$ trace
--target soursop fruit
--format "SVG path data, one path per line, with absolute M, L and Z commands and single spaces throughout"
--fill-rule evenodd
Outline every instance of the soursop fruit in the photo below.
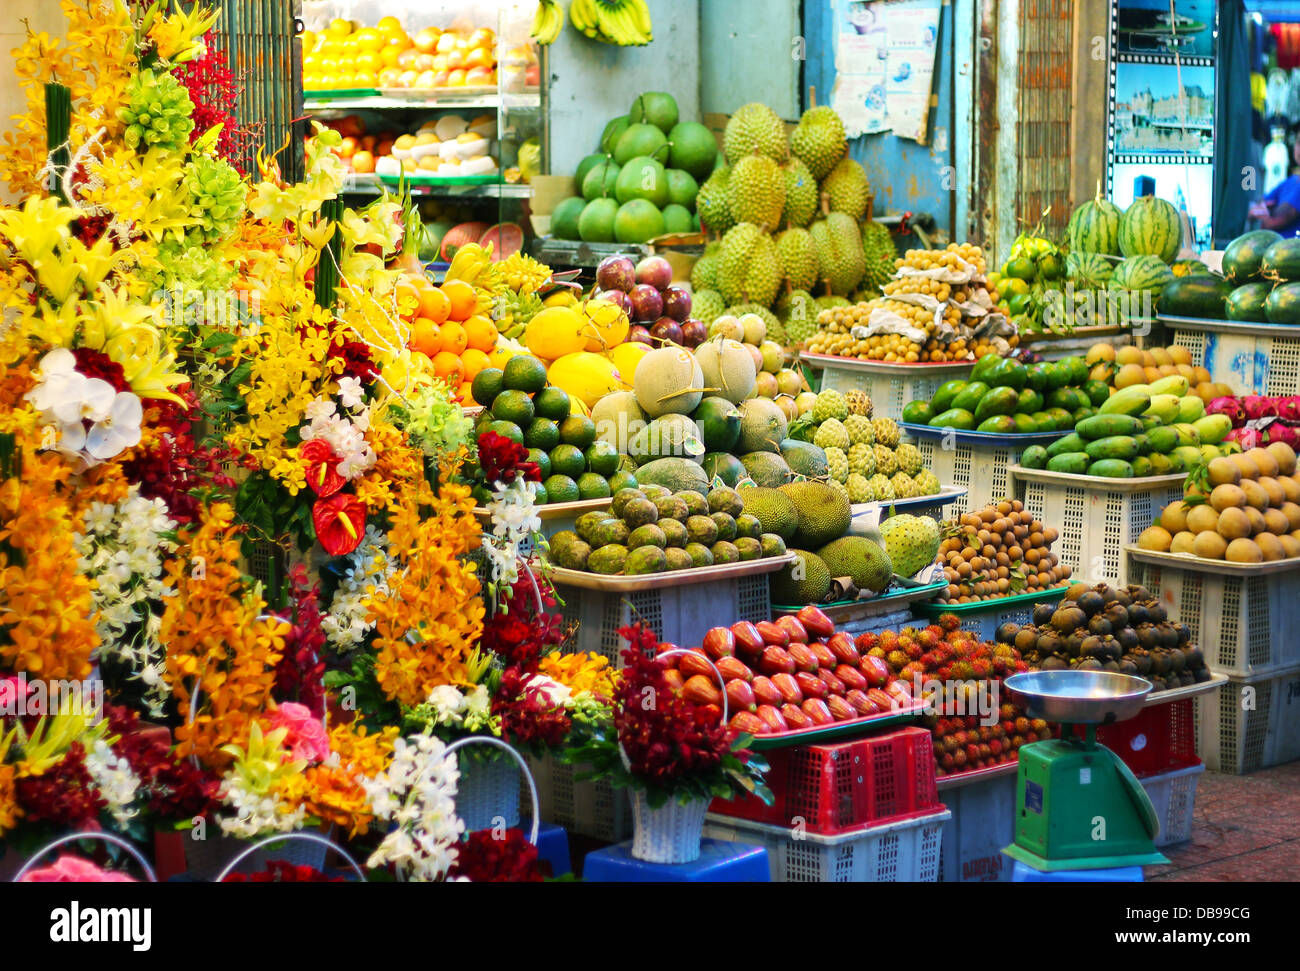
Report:
M 845 482 L 850 472 L 849 461 L 844 451 L 836 446 L 824 448 L 827 459 L 828 473 L 831 478 L 838 482 Z
M 848 458 L 850 466 L 850 471 L 870 478 L 877 470 L 874 448 L 871 444 L 858 443 L 851 446 L 848 452 Z
M 816 178 L 823 178 L 847 153 L 846 132 L 842 121 L 834 110 L 828 106 L 822 105 L 806 110 L 790 137 L 790 147 L 793 154 L 804 162 Z
M 878 441 L 873 447 L 876 460 L 877 471 L 886 476 L 892 476 L 898 471 L 896 458 L 893 450 Z
M 783 220 L 792 227 L 806 227 L 816 213 L 820 196 L 818 183 L 816 178 L 803 161 L 797 158 L 793 158 L 782 167 L 786 190 Z
M 900 576 L 912 577 L 934 562 L 941 540 L 939 522 L 931 517 L 901 514 L 890 517 L 881 522 L 879 527 L 883 546 L 889 556 L 895 572 Z
M 824 449 L 835 448 L 847 453 L 851 444 L 849 435 L 844 425 L 838 419 L 828 418 L 820 426 L 814 436 L 813 444 Z
M 872 418 L 873 406 L 871 398 L 863 391 L 855 389 L 845 393 L 845 401 L 848 406 L 850 415 L 860 415 L 868 418 Z
M 821 184 L 822 190 L 828 199 L 831 212 L 843 212 L 857 221 L 865 215 L 870 198 L 870 186 L 865 170 L 861 164 L 850 158 L 845 158 L 838 162 Z
M 780 224 L 785 205 L 786 183 L 781 167 L 772 159 L 762 155 L 747 155 L 733 164 L 727 190 L 729 209 L 737 222 L 748 222 L 772 230 Z
M 784 123 L 772 109 L 765 105 L 754 102 L 742 106 L 729 118 L 724 131 L 723 148 L 726 161 L 733 165 L 745 156 L 753 154 L 762 155 L 781 163 L 788 159 L 788 147 Z
M 869 446 L 875 444 L 875 433 L 871 420 L 860 414 L 851 413 L 843 421 L 844 426 L 849 435 L 851 445 L 865 445 Z
M 814 421 L 819 423 L 831 419 L 842 421 L 847 417 L 849 413 L 847 404 L 843 395 L 838 391 L 832 389 L 819 392 L 816 404 L 814 406 L 812 416 Z
M 935 474 L 930 469 L 923 469 L 920 473 L 914 476 L 914 480 L 916 484 L 918 496 L 927 496 L 936 495 L 941 492 L 941 485 Z
M 895 494 L 895 498 L 899 499 L 912 498 L 914 485 L 912 478 L 904 472 L 900 471 L 894 474 L 891 479 Z
M 890 479 L 882 473 L 878 472 L 870 478 L 869 483 L 877 501 L 892 501 L 896 498 L 892 484 Z
M 873 501 L 875 496 L 867 476 L 852 471 L 847 478 L 846 485 L 851 503 L 864 503 Z
M 891 418 L 874 418 L 872 421 L 877 443 L 882 444 L 891 449 L 895 448 L 899 443 L 900 437 L 899 430 L 896 423 Z
M 920 472 L 923 466 L 922 456 L 916 446 L 910 443 L 904 443 L 899 445 L 895 451 L 896 459 L 900 470 L 910 476 L 915 476 Z

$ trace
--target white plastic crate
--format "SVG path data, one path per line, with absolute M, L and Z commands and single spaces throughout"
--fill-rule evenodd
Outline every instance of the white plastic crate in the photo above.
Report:
M 1155 522 L 1165 505 L 1182 497 L 1181 477 L 1176 482 L 1165 476 L 1152 477 L 1153 481 L 1112 479 L 1087 476 L 1070 476 L 1015 467 L 1010 472 L 1016 495 L 1036 518 L 1058 530 L 1059 536 L 1052 548 L 1061 564 L 1071 568 L 1072 580 L 1121 586 L 1128 584 L 1128 560 L 1122 548 L 1137 541 L 1141 533 Z
M 886 417 L 901 420 L 903 407 L 912 400 L 930 399 L 943 383 L 968 376 L 974 362 L 920 366 L 892 365 L 885 362 L 842 360 L 833 364 L 826 355 L 804 355 L 802 359 L 813 366 L 822 368 L 819 390 L 860 390 L 867 393 L 873 404 L 873 417 Z
M 943 828 L 952 815 L 946 810 L 915 819 L 878 825 L 835 836 L 802 833 L 799 839 L 793 838 L 791 828 L 758 823 L 712 814 L 706 817 L 703 836 L 764 847 L 768 853 L 772 882 L 935 882 L 938 878 Z
M 631 812 L 627 790 L 614 788 L 608 780 L 593 780 L 579 781 L 574 777 L 588 767 L 566 764 L 552 753 L 539 757 L 530 754 L 526 757 L 538 791 L 539 813 L 542 820 L 564 827 L 571 834 L 586 836 L 608 842 L 619 842 L 631 836 L 632 830 Z M 525 813 L 531 812 L 525 795 L 522 805 Z
M 1008 622 L 1023 626 L 1032 622 L 1033 609 L 1040 601 L 1058 601 L 1064 596 L 1064 588 L 1057 588 L 1053 591 L 1041 591 L 1045 596 L 1008 603 L 1000 602 L 1012 598 L 996 598 L 973 605 L 967 604 L 954 604 L 951 611 L 936 603 L 927 607 L 924 616 L 919 616 L 917 622 L 923 626 L 936 622 L 940 612 L 951 612 L 959 618 L 960 628 L 971 632 L 982 641 L 995 641 L 997 628 Z
M 1001 851 L 1014 841 L 1017 770 L 1015 765 L 1000 773 L 958 784 L 945 782 L 943 776 L 938 780 L 940 799 L 953 815 L 943 831 L 940 878 L 941 882 L 1011 882 L 1012 862 Z
M 730 625 L 743 620 L 757 622 L 771 619 L 769 574 L 759 574 L 624 593 L 606 593 L 556 583 L 556 591 L 563 603 L 560 611 L 566 623 L 577 626 L 569 632 L 562 649 L 567 652 L 599 653 L 621 668 L 621 653 L 626 645 L 617 629 L 640 620 L 646 622 L 661 642 L 671 642 L 682 647 L 698 647 L 708 629 L 721 625 Z
M 1251 679 L 1232 678 L 1215 692 L 1199 696 L 1196 709 L 1197 751 L 1208 769 L 1229 774 L 1244 774 L 1300 758 L 1300 666 L 1289 670 Z
M 1191 642 L 1201 648 L 1207 667 L 1216 672 L 1239 678 L 1254 677 L 1300 664 L 1300 574 L 1294 571 L 1247 576 L 1226 575 L 1190 564 L 1186 567 L 1142 562 L 1129 552 L 1131 582 L 1142 585 L 1163 605 L 1170 619 L 1186 623 L 1191 633 Z
M 1192 834 L 1195 797 L 1198 780 L 1205 770 L 1205 766 L 1201 764 L 1141 779 L 1141 783 L 1152 803 L 1156 816 L 1160 823 L 1160 831 L 1155 841 L 1158 848 L 1188 841 Z
M 1170 345 L 1188 348 L 1194 365 L 1201 365 L 1210 370 L 1212 381 L 1228 383 L 1238 394 L 1289 395 L 1300 394 L 1300 328 L 1228 322 L 1177 322 L 1165 321 Z
M 960 507 L 965 510 L 977 509 L 1011 496 L 1013 484 L 1009 475 L 1009 467 L 1017 462 L 1024 449 L 1019 447 L 993 447 L 981 445 L 957 444 L 950 448 L 944 448 L 942 439 L 918 439 L 915 443 L 922 457 L 925 467 L 931 470 L 941 483 L 967 489 L 966 502 Z

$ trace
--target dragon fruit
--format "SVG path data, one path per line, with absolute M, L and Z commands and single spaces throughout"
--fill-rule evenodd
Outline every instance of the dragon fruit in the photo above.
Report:
M 1300 396 L 1284 396 L 1276 399 L 1277 413 L 1279 417 L 1290 422 L 1300 422 Z
M 1256 395 L 1248 395 L 1240 400 L 1248 420 L 1254 420 L 1269 417 L 1276 417 L 1278 412 L 1275 398 Z
M 1244 451 L 1260 446 L 1260 433 L 1254 428 L 1241 427 L 1235 428 L 1226 436 L 1225 441 L 1233 441 L 1238 443 Z
M 1288 445 L 1294 449 L 1300 448 L 1300 430 L 1282 421 L 1273 421 L 1263 431 L 1260 437 L 1260 443 L 1266 445 L 1275 442 L 1281 442 Z
M 1234 428 L 1240 428 L 1246 422 L 1246 413 L 1242 405 L 1241 400 L 1234 396 L 1224 396 L 1213 399 L 1206 408 L 1206 413 L 1211 415 L 1216 414 L 1222 414 L 1230 418 Z

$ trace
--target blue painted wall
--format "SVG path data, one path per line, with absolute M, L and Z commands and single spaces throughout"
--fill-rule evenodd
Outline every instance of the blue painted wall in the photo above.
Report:
M 951 186 L 965 182 L 955 174 L 952 147 L 953 79 L 955 62 L 953 5 L 942 7 L 936 66 L 935 93 L 938 97 L 937 109 L 932 110 L 929 145 L 924 145 L 886 133 L 859 137 L 850 143 L 850 155 L 865 167 L 875 196 L 875 214 L 880 215 L 927 212 L 935 218 L 937 228 L 951 239 L 954 234 Z M 802 97 L 806 109 L 809 85 L 815 86 L 817 103 L 829 104 L 835 76 L 834 59 L 835 38 L 830 0 L 804 0 L 803 11 L 808 58 L 804 65 Z M 839 5 L 848 0 L 834 0 Z

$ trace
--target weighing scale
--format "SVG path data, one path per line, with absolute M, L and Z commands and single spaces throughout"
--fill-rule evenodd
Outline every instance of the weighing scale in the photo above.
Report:
M 1104 671 L 1059 670 L 1016 674 L 1003 681 L 1014 703 L 1026 708 L 1029 716 L 1063 724 L 1062 739 L 1034 742 L 1019 749 L 1018 762 L 1015 841 L 1003 851 L 1013 858 L 1042 871 L 1113 868 L 1169 862 L 1154 846 L 1160 823 L 1141 783 L 1115 753 L 1096 742 L 1096 727 L 1136 717 L 1153 687 L 1146 679 Z M 1082 739 L 1073 729 L 1076 724 L 1084 727 Z

